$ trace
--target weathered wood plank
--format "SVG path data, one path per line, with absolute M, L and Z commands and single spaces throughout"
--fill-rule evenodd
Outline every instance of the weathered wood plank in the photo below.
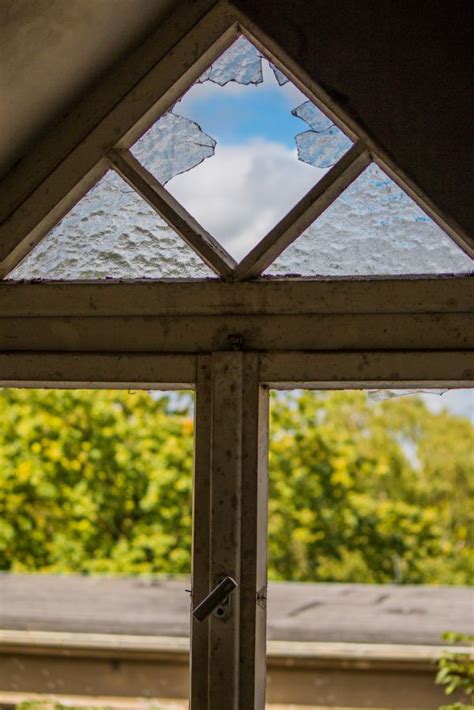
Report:
M 347 656 L 347 644 L 373 644 L 378 648 L 383 644 L 403 644 L 409 653 L 412 647 L 429 645 L 435 647 L 441 642 L 441 634 L 448 628 L 474 634 L 474 619 L 471 614 L 472 604 L 472 590 L 467 587 L 412 585 L 322 584 L 285 582 L 270 582 L 268 593 L 268 636 L 271 641 L 306 643 L 324 642 L 327 648 L 343 643 L 343 653 Z M 81 635 L 99 634 L 110 640 L 115 634 L 124 637 L 146 637 L 156 638 L 189 636 L 189 578 L 170 580 L 151 578 L 1 574 L 0 579 L 0 629 L 32 633 L 55 632 L 80 640 Z M 146 651 L 146 638 L 140 648 Z M 203 594 L 208 592 L 206 581 Z
M 360 313 L 396 313 L 465 312 L 474 310 L 474 278 L 462 277 L 430 278 L 330 279 L 326 280 L 271 279 L 255 282 L 230 284 L 209 280 L 182 281 L 151 283 L 147 282 L 93 283 L 25 283 L 0 282 L 0 316 L 93 316 L 172 315 L 185 313 L 199 315 L 239 314 Z
M 298 386 L 305 388 L 338 388 L 344 386 L 381 388 L 404 387 L 439 387 L 440 382 L 447 387 L 469 387 L 473 385 L 474 375 L 474 353 L 470 351 L 448 351 L 369 352 L 349 353 L 336 352 L 328 353 L 276 353 L 262 354 L 260 369 L 262 380 L 270 386 L 283 389 Z
M 55 353 L 22 353 L 0 354 L 0 386 L 23 386 L 40 387 L 49 385 L 58 388 L 68 388 L 107 387 L 124 389 L 133 388 L 151 389 L 155 388 L 176 389 L 192 388 L 196 379 L 196 361 L 192 355 L 149 355 L 122 353 L 111 355 L 102 353 L 82 354 L 64 353 L 59 357 Z
M 232 350 L 236 348 L 248 351 L 265 351 L 396 350 L 466 350 L 474 348 L 474 314 L 431 313 L 427 314 L 282 315 L 256 316 L 188 316 L 63 318 L 0 318 L 0 352 L 50 351 L 55 352 L 72 352 L 191 353 Z

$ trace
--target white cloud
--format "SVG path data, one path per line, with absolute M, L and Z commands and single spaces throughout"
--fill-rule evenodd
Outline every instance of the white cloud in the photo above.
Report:
M 474 390 L 470 389 L 464 389 L 460 390 L 450 390 L 440 395 L 434 394 L 424 394 L 422 395 L 427 405 L 432 411 L 437 412 L 445 408 L 449 411 L 458 415 L 467 417 L 474 422 Z
M 174 178 L 167 184 L 167 188 L 183 205 L 235 258 L 240 260 L 297 202 L 318 180 L 327 171 L 316 169 L 297 160 L 296 151 L 277 143 L 260 140 L 255 140 L 235 146 L 217 145 L 214 157 L 208 159 L 192 170 Z

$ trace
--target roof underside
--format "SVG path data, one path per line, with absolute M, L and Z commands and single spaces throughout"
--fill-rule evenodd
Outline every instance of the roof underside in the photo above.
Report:
M 468 235 L 474 232 L 470 173 L 473 160 L 466 108 L 470 92 L 467 68 L 471 33 L 469 3 L 434 3 L 425 1 L 415 7 L 408 3 L 393 3 L 387 0 L 335 3 L 331 0 L 295 0 L 291 3 L 268 0 L 237 0 L 236 4 L 270 36 L 329 93 L 445 214 L 454 219 Z M 37 142 L 116 62 L 124 57 L 179 4 L 178 0 L 69 0 L 11 0 L 0 7 L 2 59 L 0 76 L 7 101 L 2 106 L 0 117 L 0 174 L 6 174 Z M 183 4 L 183 12 L 188 12 L 189 3 Z

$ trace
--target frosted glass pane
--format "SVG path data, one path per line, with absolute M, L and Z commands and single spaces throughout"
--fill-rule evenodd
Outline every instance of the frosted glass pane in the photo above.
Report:
M 133 154 L 167 189 L 202 226 L 217 239 L 234 258 L 239 260 L 265 236 L 351 146 L 351 142 L 332 121 L 311 102 L 244 37 L 239 37 L 184 94 L 171 110 L 161 118 L 132 148 Z
M 169 112 L 160 118 L 136 144 L 131 151 L 139 161 L 164 185 L 172 178 L 195 167 L 207 158 L 213 156 L 216 142 L 210 136 L 206 135 L 194 121 L 174 113 Z
M 298 239 L 284 251 L 265 273 L 269 275 L 333 276 L 396 275 L 450 273 L 468 273 L 473 271 L 473 261 L 416 204 L 376 165 L 372 163 Z
M 205 71 L 197 81 L 202 82 L 209 80 L 222 86 L 231 81 L 244 85 L 261 83 L 263 81 L 261 56 L 255 46 L 243 37 L 239 37 L 213 64 L 209 69 Z
M 215 276 L 208 267 L 180 237 L 114 172 L 110 172 L 80 200 L 73 209 L 22 261 L 6 278 L 11 280 L 52 279 L 50 280 L 176 278 Z

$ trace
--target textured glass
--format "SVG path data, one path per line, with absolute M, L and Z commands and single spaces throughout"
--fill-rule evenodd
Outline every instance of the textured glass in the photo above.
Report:
M 372 163 L 297 240 L 285 250 L 265 272 L 270 275 L 333 276 L 397 275 L 449 273 L 468 273 L 473 271 L 473 262 L 416 204 L 376 165 Z
M 311 129 L 316 132 L 320 132 L 325 131 L 329 128 L 334 125 L 330 118 L 326 115 L 310 101 L 306 101 L 293 110 L 292 114 L 306 122 Z
M 296 135 L 295 139 L 300 160 L 318 168 L 327 168 L 332 166 L 350 149 L 352 142 L 322 111 L 308 100 L 292 111 L 292 114 L 301 119 L 308 124 L 311 130 Z
M 351 141 L 315 106 L 309 102 L 299 89 L 255 47 L 241 35 L 183 95 L 170 111 L 161 118 L 132 148 L 133 154 L 169 191 L 184 208 L 238 260 L 252 249 L 322 177 L 325 173 L 351 146 Z M 308 129 L 300 133 L 303 121 Z
M 187 171 L 201 163 L 205 159 L 213 155 L 216 143 L 210 136 L 206 135 L 194 121 L 174 113 L 169 112 L 160 118 L 135 145 L 132 150 L 133 154 L 149 171 L 153 173 L 162 184 L 166 184 L 172 177 Z
M 270 66 L 272 70 L 279 85 L 282 86 L 289 82 L 289 80 L 283 72 L 276 67 L 271 63 L 270 62 Z
M 22 261 L 6 278 L 13 280 L 49 279 L 53 280 L 175 278 L 215 276 L 208 267 L 180 237 L 115 173 L 110 172 L 83 197 L 73 209 Z
M 209 69 L 204 72 L 198 80 L 199 83 L 209 80 L 222 86 L 232 81 L 244 85 L 261 83 L 263 80 L 261 56 L 256 48 L 244 37 L 239 37 L 213 64 Z

